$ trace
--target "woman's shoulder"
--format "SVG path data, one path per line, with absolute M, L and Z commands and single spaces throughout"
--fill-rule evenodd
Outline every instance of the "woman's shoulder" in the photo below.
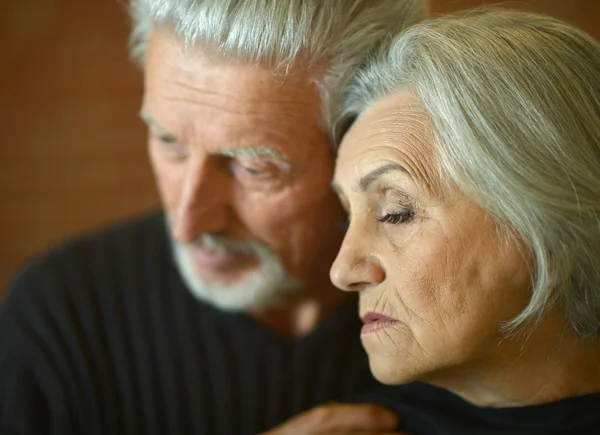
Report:
M 575 397 L 533 406 L 506 408 L 492 408 L 476 406 L 445 390 L 425 383 L 414 383 L 402 386 L 382 387 L 362 397 L 361 400 L 386 406 L 397 413 L 402 423 L 401 429 L 413 434 L 442 435 L 486 435 L 557 435 L 576 434 L 580 435 L 600 433 L 600 393 Z

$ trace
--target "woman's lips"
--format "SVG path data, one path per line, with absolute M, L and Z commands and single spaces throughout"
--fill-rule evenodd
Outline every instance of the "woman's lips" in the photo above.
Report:
M 365 335 L 390 326 L 400 323 L 400 321 L 378 313 L 370 312 L 362 316 L 361 315 L 361 319 L 364 324 L 361 330 L 361 336 Z

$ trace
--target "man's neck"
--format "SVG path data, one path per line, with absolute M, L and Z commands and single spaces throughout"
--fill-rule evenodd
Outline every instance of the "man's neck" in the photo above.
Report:
M 259 311 L 253 312 L 249 314 L 258 322 L 281 337 L 289 339 L 297 339 L 310 334 L 322 323 L 324 319 L 337 309 L 349 298 L 349 294 L 338 290 L 329 284 L 320 288 L 320 291 L 299 291 L 278 305 Z

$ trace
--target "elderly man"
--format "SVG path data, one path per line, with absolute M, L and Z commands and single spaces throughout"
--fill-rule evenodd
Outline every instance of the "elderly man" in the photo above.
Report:
M 342 400 L 376 388 L 359 341 L 356 303 L 329 283 L 328 271 L 343 236 L 336 224 L 346 218 L 329 187 L 334 162 L 333 123 L 338 97 L 352 70 L 391 33 L 424 17 L 428 5 L 423 0 L 136 0 L 132 4 L 134 54 L 145 68 L 145 92 L 140 115 L 149 128 L 149 153 L 165 210 L 70 242 L 31 263 L 15 280 L 0 313 L 0 432 L 26 434 L 250 434 L 268 430 L 299 413 L 329 401 Z M 301 415 L 282 427 L 289 433 L 321 433 L 326 430 L 385 429 L 394 426 L 394 418 L 375 407 L 334 405 Z

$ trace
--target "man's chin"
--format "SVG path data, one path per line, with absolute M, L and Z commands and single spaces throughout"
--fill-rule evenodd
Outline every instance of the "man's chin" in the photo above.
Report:
M 219 268 L 208 268 L 204 266 L 196 264 L 192 265 L 193 269 L 190 273 L 189 279 L 197 283 L 197 285 L 208 286 L 214 286 L 225 290 L 239 286 L 243 286 L 246 283 L 252 280 L 252 276 L 259 273 L 259 265 L 253 264 L 238 265 L 237 267 Z
M 224 311 L 237 312 L 244 312 L 267 308 L 276 304 L 295 291 L 300 287 L 298 280 L 290 276 L 281 262 L 274 255 L 260 260 L 255 257 L 251 257 L 251 261 L 241 261 L 233 267 L 209 267 L 205 264 L 198 264 L 188 252 L 180 246 L 175 251 L 175 259 L 182 278 L 193 295 L 199 300 Z
M 244 273 L 236 279 L 231 278 L 218 280 L 209 280 L 193 276 L 183 277 L 192 293 L 198 300 L 225 311 L 236 312 L 245 312 L 268 308 L 275 305 L 287 297 L 296 287 L 292 285 L 286 286 L 281 283 L 270 283 L 262 277 L 258 271 Z

